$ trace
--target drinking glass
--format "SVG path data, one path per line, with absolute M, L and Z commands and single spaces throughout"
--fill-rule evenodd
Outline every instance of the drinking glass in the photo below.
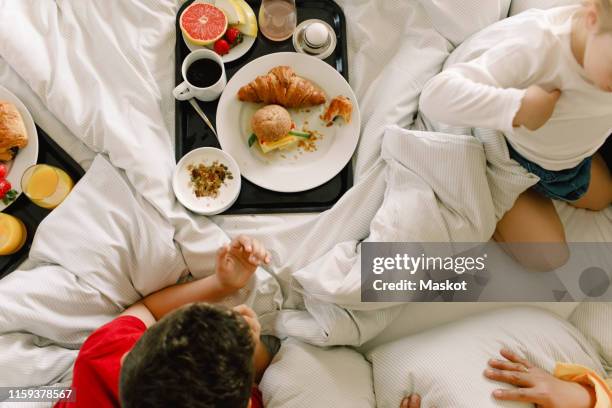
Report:
M 71 190 L 74 184 L 70 176 L 62 169 L 46 164 L 39 164 L 29 167 L 23 174 L 21 181 L 21 187 L 23 192 L 32 202 L 40 207 L 48 209 L 52 209 L 56 207 L 64 200 Z
M 27 237 L 27 230 L 23 222 L 19 219 L 11 215 L 3 213 L 0 213 L 0 256 L 10 255 L 15 253 L 21 249 L 25 242 Z
M 269 39 L 275 41 L 282 41 L 291 37 L 296 27 L 297 21 L 297 14 L 295 0 L 262 0 L 259 12 L 259 26 L 263 35 Z

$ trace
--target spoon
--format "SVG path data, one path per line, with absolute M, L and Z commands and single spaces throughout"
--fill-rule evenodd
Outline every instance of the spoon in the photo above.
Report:
M 189 102 L 198 114 L 210 129 L 217 138 L 218 138 L 216 131 L 213 126 L 212 124 L 206 115 L 201 109 L 197 102 L 196 103 L 195 99 L 191 98 L 190 100 L 189 98 Z

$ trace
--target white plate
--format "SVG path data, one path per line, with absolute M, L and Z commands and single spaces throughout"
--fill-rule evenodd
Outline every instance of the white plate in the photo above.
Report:
M 330 65 L 314 57 L 296 53 L 274 53 L 259 58 L 247 64 L 233 76 L 226 86 L 218 105 L 216 120 L 217 132 L 222 149 L 232 155 L 236 160 L 244 177 L 258 186 L 277 192 L 296 192 L 308 190 L 324 184 L 340 172 L 351 159 L 358 142 L 360 131 L 360 115 L 356 97 L 346 80 Z M 310 112 L 289 110 L 299 131 L 306 120 L 308 130 L 316 130 L 325 136 L 317 142 L 317 150 L 313 152 L 305 152 L 300 150 L 276 151 L 265 154 L 255 145 L 249 149 L 247 141 L 252 131 L 250 121 L 253 114 L 262 104 L 240 102 L 236 96 L 239 88 L 249 83 L 259 75 L 264 75 L 272 68 L 281 65 L 291 66 L 297 74 L 315 83 L 326 93 L 328 100 L 339 95 L 347 96 L 353 103 L 353 113 L 349 125 L 340 119 L 332 127 L 326 127 L 319 117 L 326 105 L 310 108 Z
M 226 63 L 234 61 L 241 57 L 249 51 L 256 41 L 256 37 L 248 36 L 243 34 L 243 41 L 235 47 L 231 48 L 229 53 L 225 55 L 221 56 L 224 63 Z M 213 45 L 207 46 L 202 46 L 194 44 L 188 41 L 181 29 L 182 36 L 186 45 L 190 51 L 194 51 L 198 49 L 209 49 L 213 50 Z M 214 1 L 201 0 L 197 0 L 197 2 L 204 2 L 209 3 L 214 5 Z
M 26 169 L 31 166 L 36 164 L 38 156 L 38 136 L 35 124 L 29 112 L 25 106 L 14 94 L 4 87 L 0 86 L 0 101 L 7 101 L 13 103 L 19 111 L 23 119 L 28 137 L 28 144 L 22 149 L 20 149 L 13 161 L 10 163 L 10 167 L 7 179 L 11 184 L 13 189 L 17 191 L 17 195 L 14 201 L 18 198 L 21 193 L 21 178 Z M 2 211 L 12 204 L 12 202 L 7 205 L 0 200 L 0 211 Z
M 191 151 L 184 156 L 179 162 L 176 167 L 173 176 L 173 189 L 176 196 L 183 206 L 196 213 L 204 215 L 213 215 L 221 213 L 231 207 L 236 200 L 240 192 L 241 186 L 241 180 L 240 171 L 235 161 L 231 156 L 219 149 L 208 147 L 202 147 Z M 206 197 L 196 197 L 190 185 L 190 174 L 187 168 L 190 164 L 196 164 L 203 163 L 210 166 L 214 161 L 218 161 L 222 164 L 226 165 L 233 175 L 233 179 L 225 181 L 219 190 L 219 194 L 216 198 Z

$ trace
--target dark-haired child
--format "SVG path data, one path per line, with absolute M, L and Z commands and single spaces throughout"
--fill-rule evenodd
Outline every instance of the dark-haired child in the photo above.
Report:
M 55 408 L 74 407 L 153 407 L 252 408 L 263 407 L 261 395 L 254 384 L 258 382 L 271 359 L 271 353 L 260 339 L 260 326 L 254 311 L 243 305 L 230 309 L 212 305 L 245 286 L 259 265 L 270 261 L 270 256 L 259 242 L 246 236 L 240 236 L 218 250 L 215 274 L 206 278 L 166 288 L 150 295 L 128 308 L 117 318 L 93 332 L 83 345 L 75 362 L 72 385 L 75 402 L 59 401 Z

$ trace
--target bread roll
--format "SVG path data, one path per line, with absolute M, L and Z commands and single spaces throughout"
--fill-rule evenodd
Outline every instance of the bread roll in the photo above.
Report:
M 260 143 L 274 142 L 286 136 L 291 129 L 292 123 L 290 115 L 286 109 L 278 105 L 268 105 L 258 110 L 253 116 L 251 122 L 252 128 Z

